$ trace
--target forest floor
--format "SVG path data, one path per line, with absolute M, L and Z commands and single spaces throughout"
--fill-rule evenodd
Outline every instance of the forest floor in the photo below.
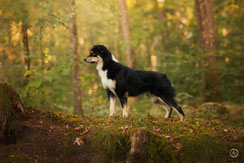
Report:
M 0 144 L 0 162 L 95 162 L 124 162 L 129 159 L 135 162 L 244 162 L 244 123 L 243 125 L 244 112 L 242 108 L 235 106 L 221 106 L 211 103 L 188 112 L 187 118 L 185 122 L 180 122 L 177 116 L 167 119 L 160 119 L 149 116 L 145 118 L 136 117 L 132 115 L 128 118 L 124 118 L 119 116 L 99 118 L 88 118 L 78 115 L 73 115 L 65 113 L 46 111 L 42 111 L 28 108 L 28 119 L 15 119 L 10 126 L 14 131 L 17 139 L 16 143 L 6 145 Z M 236 159 L 230 156 L 230 149 L 237 149 L 239 153 Z

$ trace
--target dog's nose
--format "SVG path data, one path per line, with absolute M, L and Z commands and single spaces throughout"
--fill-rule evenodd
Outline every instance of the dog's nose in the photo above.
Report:
M 86 61 L 86 59 L 88 58 L 84 58 L 85 63 Z

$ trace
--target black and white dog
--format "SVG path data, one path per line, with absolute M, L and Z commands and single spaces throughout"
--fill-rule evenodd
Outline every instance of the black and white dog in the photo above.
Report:
M 185 117 L 183 112 L 180 106 L 178 106 L 174 98 L 175 96 L 175 90 L 170 81 L 168 80 L 166 75 L 158 72 L 134 70 L 119 63 L 104 45 L 94 45 L 90 52 L 90 55 L 83 60 L 88 63 L 97 63 L 96 68 L 101 79 L 103 87 L 107 90 L 107 94 L 110 102 L 110 116 L 113 116 L 115 114 L 116 96 L 119 98 L 123 111 L 123 116 L 126 117 L 128 116 L 128 112 L 129 110 L 127 102 L 128 96 L 136 96 L 143 93 L 147 93 L 150 98 L 151 98 L 152 102 L 165 109 L 166 113 L 165 118 L 169 118 L 172 112 L 172 108 L 177 112 L 180 117 L 180 121 L 184 121 Z

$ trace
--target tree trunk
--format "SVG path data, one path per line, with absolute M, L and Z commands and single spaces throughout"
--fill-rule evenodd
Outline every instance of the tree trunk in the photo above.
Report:
M 147 145 L 149 138 L 149 133 L 144 129 L 142 128 L 138 128 L 140 129 L 136 129 L 131 132 L 130 139 L 131 145 L 130 150 L 127 155 L 127 163 L 139 162 L 143 162 L 147 161 L 145 160 L 147 153 Z
M 169 47 L 168 44 L 169 35 L 167 34 L 169 33 L 168 30 L 168 26 L 166 25 L 162 28 L 166 28 L 165 29 L 161 29 L 161 37 L 164 50 L 164 52 L 168 52 Z M 166 15 L 163 9 L 163 5 L 164 6 L 166 2 L 162 1 L 163 2 L 158 2 L 160 1 L 156 0 L 156 4 L 157 2 L 156 6 L 158 15 L 158 21 L 159 19 L 160 23 L 164 23 L 162 22 L 166 19 Z
M 80 79 L 80 66 L 79 68 L 80 58 L 78 52 L 78 37 L 77 30 L 76 17 L 75 4 L 75 0 L 72 0 L 71 3 L 71 16 L 70 35 L 70 47 L 71 53 L 74 57 L 73 77 L 73 84 L 74 102 L 74 113 L 78 113 L 81 114 L 82 112 L 82 91 Z
M 25 108 L 19 97 L 19 96 L 12 88 L 12 87 L 5 83 L 1 83 L 0 81 L 0 145 L 1 143 L 6 144 L 11 144 L 16 143 L 16 140 L 17 136 L 13 129 L 10 126 L 11 122 L 18 118 L 19 117 L 26 118 L 25 112 Z
M 28 24 L 25 23 L 25 22 L 21 22 L 23 23 L 22 26 L 22 42 L 24 47 L 25 59 L 25 72 L 28 71 L 30 71 L 30 66 L 31 62 L 30 55 L 29 46 L 28 35 L 27 30 L 28 32 Z M 27 85 L 29 81 L 30 76 L 29 72 L 25 77 L 25 85 Z
M 39 30 L 39 46 L 41 58 L 41 68 L 42 74 L 45 68 L 45 54 L 43 50 L 43 28 L 44 30 L 43 26 L 39 28 L 40 32 Z
M 130 42 L 130 29 L 129 24 L 128 13 L 127 9 L 126 0 L 119 0 L 119 6 L 121 14 L 121 26 L 123 35 L 124 45 L 124 51 L 126 56 L 126 60 L 127 66 L 132 67 L 134 66 L 134 56 L 133 58 Z
M 150 54 L 151 56 L 150 57 L 152 69 L 152 71 L 157 71 L 157 68 L 158 60 L 157 56 L 155 52 L 155 47 L 158 41 L 158 39 L 159 38 L 155 37 L 154 38 L 152 41 L 150 48 Z
M 202 75 L 201 73 L 202 79 L 202 94 L 204 102 L 211 101 L 219 102 L 221 99 L 220 86 L 219 88 L 220 81 L 220 77 L 218 72 L 216 68 L 217 67 L 216 48 L 216 35 L 214 19 L 213 12 L 212 4 L 211 0 L 195 0 L 196 13 L 197 17 L 198 27 L 199 40 L 200 46 L 204 55 L 202 58 Z

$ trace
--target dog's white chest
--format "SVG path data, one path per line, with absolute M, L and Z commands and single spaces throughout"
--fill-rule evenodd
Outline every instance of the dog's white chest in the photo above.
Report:
M 107 74 L 107 70 L 104 71 L 102 68 L 103 67 L 98 64 L 97 67 L 98 73 L 101 79 L 102 84 L 105 89 L 109 89 L 111 91 L 115 94 L 116 94 L 114 90 L 115 88 L 115 84 L 116 84 L 115 80 L 109 79 L 108 80 Z

